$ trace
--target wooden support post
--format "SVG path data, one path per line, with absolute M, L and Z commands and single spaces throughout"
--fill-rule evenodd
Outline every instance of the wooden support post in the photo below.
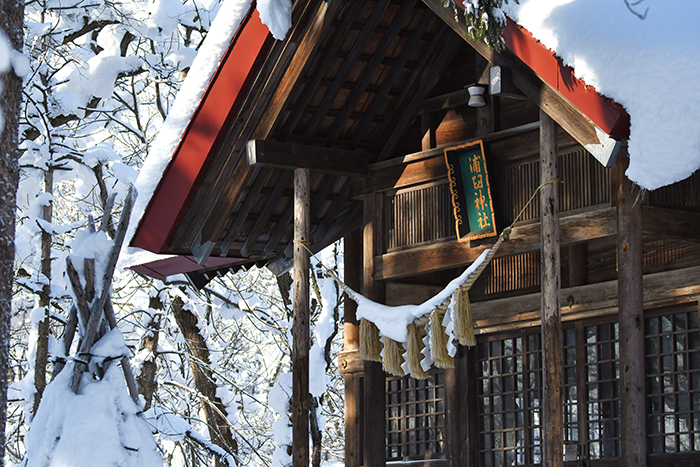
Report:
M 344 242 L 344 276 L 346 285 L 354 290 L 360 290 L 360 280 L 361 246 L 360 231 L 356 230 L 345 236 Z M 353 351 L 359 349 L 359 325 L 356 316 L 357 304 L 344 294 L 344 351 Z
M 497 106 L 495 104 L 496 97 L 488 95 L 488 87 L 484 97 L 489 101 L 485 106 L 477 107 L 477 130 L 476 137 L 480 137 L 494 132 L 496 127 L 495 111 Z M 489 71 L 490 65 L 488 61 L 477 53 L 475 59 L 476 65 L 476 83 L 489 86 Z
M 310 238 L 310 178 L 308 169 L 294 169 L 294 272 L 293 323 L 292 333 L 293 337 L 293 347 L 292 351 L 293 371 L 292 419 L 293 467 L 309 467 L 309 413 L 310 407 L 309 384 L 309 337 L 310 333 L 309 316 L 309 275 L 310 259 L 305 244 Z
M 544 380 L 544 446 L 545 466 L 550 467 L 563 467 L 563 355 L 561 322 L 560 289 L 561 282 L 560 274 L 559 191 L 559 182 L 550 182 L 543 187 L 540 193 L 541 221 L 542 261 L 541 301 Z M 541 182 L 545 183 L 558 178 L 557 171 L 557 129 L 555 121 L 541 110 L 540 115 L 540 158 Z
M 453 461 L 452 465 L 462 465 L 466 467 L 477 467 L 479 458 L 479 430 L 477 413 L 478 409 L 477 384 L 478 371 L 477 346 L 470 348 L 460 347 L 461 357 L 456 360 L 460 375 L 460 410 L 459 423 L 461 431 L 460 451 L 461 459 L 457 462 Z
M 345 387 L 345 467 L 356 467 L 361 465 L 360 450 L 360 412 L 359 375 L 352 373 L 344 373 Z M 354 290 L 359 290 L 360 280 L 360 270 L 361 252 L 360 230 L 355 230 L 344 238 L 344 264 L 345 272 L 344 276 L 346 284 Z M 344 302 L 344 351 L 355 351 L 359 349 L 359 327 L 356 315 L 357 304 L 345 295 Z
M 385 376 L 380 362 L 364 362 L 364 368 L 363 441 L 363 453 L 364 467 L 384 467 L 386 463 L 385 430 Z M 381 285 L 374 280 L 374 258 L 382 249 L 382 228 L 383 194 L 378 194 L 365 195 L 364 202 L 363 254 L 362 291 L 365 296 L 379 302 L 384 299 Z
M 615 164 L 614 175 L 617 183 L 618 229 L 617 241 L 618 263 L 618 306 L 620 334 L 621 443 L 623 466 L 645 467 L 647 463 L 645 395 L 645 372 L 643 298 L 642 220 L 640 190 L 624 174 L 627 164 L 627 157 L 621 156 Z
M 432 118 L 430 112 L 424 110 L 420 112 L 422 141 L 421 139 L 421 149 L 424 151 L 436 147 L 435 133 L 432 122 Z

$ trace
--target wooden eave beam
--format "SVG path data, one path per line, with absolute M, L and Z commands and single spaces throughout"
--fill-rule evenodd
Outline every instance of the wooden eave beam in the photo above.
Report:
M 447 110 L 455 108 L 468 103 L 470 97 L 467 89 L 463 89 L 426 99 L 421 103 L 420 107 L 422 111 L 431 112 L 442 110 Z
M 471 248 L 468 242 L 459 242 L 451 241 L 401 250 L 380 255 L 375 258 L 375 279 L 380 280 L 395 279 L 468 265 L 477 259 L 480 254 L 492 245 L 484 245 Z M 560 217 L 561 244 L 566 245 L 615 235 L 617 231 L 616 224 L 616 209 L 611 207 L 570 214 L 565 214 Z M 540 222 L 515 225 L 508 242 L 503 242 L 495 257 L 508 256 L 540 249 Z
M 465 41 L 492 64 L 511 68 L 514 83 L 528 98 L 534 102 L 552 118 L 558 124 L 607 167 L 611 167 L 619 150 L 623 143 L 610 137 L 576 106 L 551 85 L 536 74 L 512 52 L 508 50 L 498 53 L 488 47 L 485 43 L 474 40 L 469 37 L 465 20 L 455 21 L 453 10 L 445 8 L 441 0 L 422 0 L 426 5 Z
M 368 163 L 368 155 L 362 152 L 330 148 L 326 148 L 290 143 L 285 143 L 266 140 L 250 140 L 247 145 L 247 156 L 248 164 L 252 167 L 262 167 L 288 169 L 307 168 L 313 171 L 337 175 L 362 176 L 369 174 Z
M 444 156 L 444 148 L 450 146 L 482 140 L 488 142 L 503 139 L 523 133 L 538 130 L 539 122 L 532 123 L 501 131 L 492 133 L 479 138 L 475 138 L 459 143 L 453 143 L 447 146 L 443 146 L 376 163 L 369 166 L 369 176 L 363 179 L 352 180 L 351 197 L 358 198 L 366 194 L 400 188 L 445 178 L 447 174 Z
M 477 332 L 491 332 L 507 329 L 527 321 L 530 326 L 538 325 L 540 316 L 540 293 L 473 303 L 472 306 L 473 317 L 477 323 Z M 643 299 L 646 308 L 673 305 L 697 300 L 700 295 L 700 266 L 649 274 L 643 277 Z M 609 281 L 567 288 L 560 291 L 563 320 L 574 320 L 584 316 L 591 317 L 591 313 L 604 314 L 617 313 L 618 303 L 618 280 Z

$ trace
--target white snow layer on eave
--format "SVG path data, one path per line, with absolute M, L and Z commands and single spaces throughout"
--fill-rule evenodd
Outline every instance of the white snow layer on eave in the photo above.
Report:
M 157 255 L 129 246 L 138 225 L 179 143 L 211 80 L 242 21 L 250 8 L 251 0 L 226 0 L 221 7 L 190 69 L 196 71 L 189 74 L 178 93 L 173 106 L 155 140 L 135 183 L 138 194 L 134 207 L 125 243 L 120 256 L 119 267 L 123 268 L 139 264 L 144 260 L 151 261 L 171 257 L 167 255 Z
M 358 305 L 356 313 L 358 319 L 366 319 L 376 325 L 382 335 L 399 342 L 407 342 L 407 326 L 416 319 L 426 315 L 440 305 L 456 291 L 480 265 L 485 259 L 490 250 L 487 249 L 458 277 L 453 280 L 440 292 L 421 304 L 417 305 L 389 306 L 377 303 L 359 294 L 354 294 Z
M 646 17 L 641 19 L 628 9 L 624 1 L 594 0 L 521 0 L 519 5 L 511 0 L 505 8 L 507 14 L 563 59 L 564 63 L 573 67 L 576 76 L 625 107 L 631 118 L 630 136 L 628 146 L 630 157 L 628 177 L 644 188 L 652 190 L 686 178 L 700 167 L 700 86 L 695 85 L 700 71 L 700 3 L 695 0 L 679 0 L 672 5 L 662 0 L 644 0 L 633 7 L 642 16 L 646 10 Z

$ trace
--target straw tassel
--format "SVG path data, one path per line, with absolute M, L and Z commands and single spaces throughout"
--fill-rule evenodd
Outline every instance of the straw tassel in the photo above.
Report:
M 422 339 L 420 328 L 414 323 L 410 323 L 407 328 L 406 357 L 407 366 L 412 377 L 418 379 L 427 379 L 428 376 L 421 366 L 422 355 L 421 352 L 424 346 Z
M 402 377 L 406 374 L 402 368 L 404 361 L 403 355 L 404 351 L 402 344 L 385 336 L 383 339 L 383 349 L 382 353 L 383 367 L 386 372 L 396 376 Z
M 446 313 L 447 306 L 442 305 L 434 309 L 430 318 L 431 356 L 438 368 L 454 368 L 454 363 L 453 358 L 449 355 L 447 347 L 449 338 L 442 324 Z
M 360 345 L 359 354 L 361 359 L 365 361 L 370 361 L 381 362 L 381 358 L 382 344 L 380 339 L 379 330 L 375 324 L 363 318 L 360 324 Z
M 476 344 L 476 340 L 474 332 L 474 326 L 472 316 L 471 304 L 469 299 L 467 287 L 461 286 L 456 290 L 455 295 L 456 302 L 454 312 L 454 334 L 461 345 L 471 347 Z

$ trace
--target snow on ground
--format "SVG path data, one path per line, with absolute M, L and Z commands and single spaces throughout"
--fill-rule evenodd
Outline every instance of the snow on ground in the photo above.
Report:
M 700 167 L 700 88 L 695 83 L 700 72 L 700 29 L 696 26 L 700 18 L 700 1 L 682 0 L 670 4 L 662 0 L 643 0 L 633 8 L 639 15 L 647 14 L 643 20 L 629 10 L 623 0 L 521 0 L 519 5 L 511 0 L 505 8 L 508 15 L 574 68 L 576 76 L 625 107 L 631 118 L 631 132 L 629 142 L 630 164 L 627 174 L 630 179 L 647 189 L 655 189 L 686 178 Z

